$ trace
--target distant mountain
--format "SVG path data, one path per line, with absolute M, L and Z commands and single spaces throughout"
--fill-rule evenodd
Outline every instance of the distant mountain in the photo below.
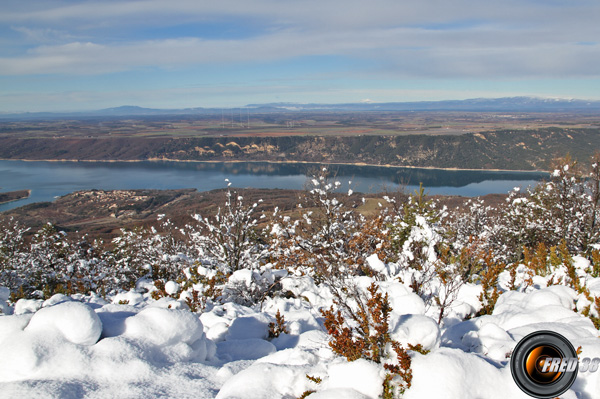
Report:
M 286 103 L 250 104 L 245 107 L 235 107 L 234 109 L 244 108 L 250 113 L 279 112 L 293 112 L 382 111 L 454 111 L 479 112 L 600 112 L 600 101 L 596 101 L 572 99 L 555 99 L 532 97 L 508 97 L 506 98 L 481 98 L 462 100 L 430 101 L 414 102 L 397 102 L 379 103 L 373 102 L 330 104 L 308 103 L 310 104 Z M 220 114 L 223 108 L 155 109 L 129 105 L 92 111 L 70 112 L 42 112 L 10 114 L 0 114 L 1 119 L 76 118 L 143 116 L 188 115 Z
M 554 99 L 531 97 L 509 97 L 496 99 L 484 98 L 461 100 L 406 102 L 374 103 L 375 102 L 336 104 L 306 104 L 286 103 L 252 104 L 248 107 L 266 107 L 291 111 L 325 110 L 338 111 L 348 110 L 361 111 L 465 111 L 512 112 L 548 112 L 571 111 L 600 111 L 600 101 L 595 101 L 571 99 Z
M 167 115 L 189 115 L 210 113 L 214 113 L 215 109 L 196 108 L 174 109 L 163 109 L 145 108 L 137 106 L 123 106 L 105 109 L 89 112 L 84 112 L 81 114 L 85 114 L 101 116 L 138 116 Z
M 81 119 L 106 118 L 139 117 L 165 116 L 170 115 L 191 115 L 214 114 L 218 109 L 191 108 L 181 109 L 158 109 L 127 105 L 116 107 L 97 110 L 64 112 L 36 112 L 10 113 L 0 114 L 0 120 L 4 119 L 17 120 L 40 119 L 62 119 L 66 118 Z
M 151 115 L 156 114 L 161 112 L 163 110 L 157 109 L 145 108 L 137 106 L 121 106 L 119 107 L 109 108 L 96 111 L 92 112 L 95 114 L 108 115 Z

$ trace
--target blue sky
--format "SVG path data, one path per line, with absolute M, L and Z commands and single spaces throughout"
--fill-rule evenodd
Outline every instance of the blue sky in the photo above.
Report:
M 124 105 L 164 108 L 199 107 L 237 107 L 252 103 L 279 102 L 306 102 L 415 101 L 527 95 L 545 97 L 600 99 L 600 2 L 594 0 L 292 0 L 88 0 L 3 0 L 0 16 L 0 112 L 89 110 Z

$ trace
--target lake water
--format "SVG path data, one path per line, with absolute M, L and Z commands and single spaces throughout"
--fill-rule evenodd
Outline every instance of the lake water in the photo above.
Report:
M 229 179 L 234 187 L 301 189 L 306 186 L 307 175 L 320 166 L 316 164 L 281 164 L 242 162 L 238 163 L 162 162 L 92 162 L 0 161 L 0 192 L 27 189 L 33 190 L 28 199 L 0 205 L 0 212 L 34 202 L 51 201 L 58 197 L 78 190 L 97 189 L 165 189 L 194 188 L 203 191 L 226 187 L 225 178 Z M 349 186 L 356 192 L 378 192 L 386 189 L 392 191 L 404 187 L 411 192 L 422 182 L 429 194 L 475 196 L 493 193 L 506 193 L 516 187 L 527 187 L 548 176 L 545 172 L 454 171 L 431 169 L 397 168 L 343 165 L 329 165 L 329 169 L 335 172 L 345 191 Z

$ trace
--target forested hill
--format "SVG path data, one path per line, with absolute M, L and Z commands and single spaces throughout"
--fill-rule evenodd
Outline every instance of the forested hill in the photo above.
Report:
M 503 130 L 457 135 L 351 136 L 284 136 L 262 137 L 191 137 L 167 138 L 121 137 L 85 138 L 81 137 L 33 138 L 20 138 L 16 136 L 0 137 L 0 159 L 102 160 L 152 160 L 161 159 L 207 161 L 288 161 L 334 163 L 360 163 L 382 165 L 452 168 L 530 170 L 547 170 L 553 158 L 568 154 L 577 159 L 586 160 L 600 148 L 600 128 L 575 129 L 546 128 L 535 130 Z

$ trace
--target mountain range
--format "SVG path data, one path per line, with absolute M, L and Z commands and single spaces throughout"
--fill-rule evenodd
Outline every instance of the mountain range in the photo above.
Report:
M 527 97 L 506 97 L 504 98 L 481 98 L 462 100 L 429 101 L 413 102 L 389 102 L 385 103 L 371 102 L 328 104 L 310 103 L 306 104 L 294 103 L 281 103 L 249 104 L 243 107 L 235 107 L 232 109 L 245 109 L 249 113 L 280 112 L 338 112 L 349 111 L 353 112 L 362 111 L 401 111 L 405 112 L 416 111 L 453 111 L 478 112 L 600 112 L 600 100 L 591 100 Z M 0 119 L 73 118 L 142 116 L 146 117 L 172 115 L 201 115 L 220 114 L 223 110 L 232 108 L 200 108 L 164 109 L 146 108 L 135 106 L 122 106 L 104 109 L 88 111 L 68 112 L 33 112 L 0 114 Z

